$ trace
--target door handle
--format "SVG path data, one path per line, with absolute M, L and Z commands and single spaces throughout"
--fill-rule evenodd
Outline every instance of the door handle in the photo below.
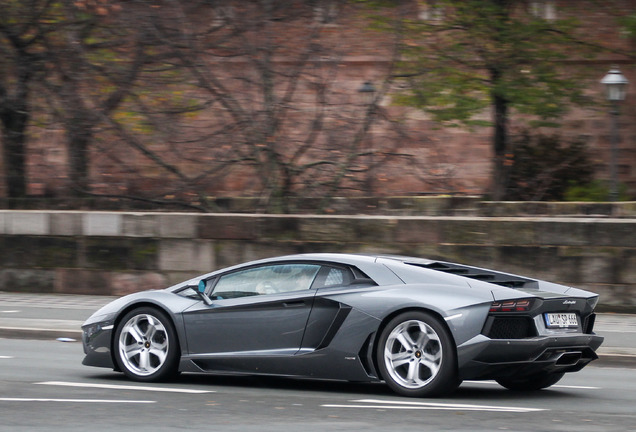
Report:
M 298 301 L 283 302 L 283 306 L 286 307 L 301 307 L 305 305 L 305 302 L 302 300 Z

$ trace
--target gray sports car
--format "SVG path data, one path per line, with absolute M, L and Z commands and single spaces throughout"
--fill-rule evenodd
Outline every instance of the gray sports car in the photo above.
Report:
M 160 381 L 181 372 L 204 372 L 218 374 L 257 374 L 332 379 L 364 382 L 383 381 L 400 395 L 423 397 L 445 395 L 455 390 L 462 380 L 494 379 L 504 387 L 516 390 L 538 390 L 555 384 L 566 372 L 576 372 L 598 357 L 595 352 L 604 339 L 593 332 L 597 295 L 583 290 L 519 276 L 459 264 L 400 256 L 337 254 L 303 254 L 254 261 L 210 273 L 163 290 L 141 292 L 117 299 L 94 313 L 83 325 L 84 365 L 112 368 L 137 381 Z

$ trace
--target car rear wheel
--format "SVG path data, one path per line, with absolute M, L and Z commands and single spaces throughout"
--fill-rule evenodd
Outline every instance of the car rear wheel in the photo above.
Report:
M 142 307 L 131 311 L 124 316 L 117 328 L 114 340 L 114 351 L 117 364 L 127 377 L 139 381 L 157 381 L 166 379 L 176 375 L 179 357 L 179 350 L 177 336 L 171 321 L 164 313 L 154 308 Z
M 383 378 L 388 386 L 397 393 L 405 396 L 420 397 L 428 397 L 439 396 L 451 393 L 456 389 L 460 382 L 457 377 L 456 354 L 455 347 L 449 332 L 445 325 L 429 313 L 417 311 L 403 313 L 391 320 L 381 333 L 377 349 L 377 355 L 378 365 Z
M 537 391 L 551 386 L 557 383 L 564 375 L 563 371 L 560 373 L 542 373 L 523 378 L 504 378 L 496 380 L 500 385 L 510 390 L 521 391 Z

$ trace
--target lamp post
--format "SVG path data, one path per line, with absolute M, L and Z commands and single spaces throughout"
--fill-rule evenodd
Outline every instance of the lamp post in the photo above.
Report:
M 359 93 L 364 97 L 365 101 L 366 104 L 370 106 L 374 103 L 375 95 L 376 91 L 375 87 L 372 82 L 366 80 L 358 90 Z
M 601 81 L 605 88 L 606 96 L 607 100 L 612 104 L 611 113 L 612 120 L 611 143 L 610 176 L 611 181 L 610 190 L 610 201 L 618 201 L 618 187 L 617 170 L 618 152 L 619 136 L 618 129 L 619 103 L 625 99 L 626 93 L 626 88 L 629 82 L 621 73 L 618 67 L 613 67 L 605 76 Z
M 364 100 L 365 105 L 367 106 L 367 110 L 365 122 L 368 122 L 368 129 L 369 135 L 368 139 L 369 159 L 369 167 L 366 174 L 365 185 L 366 192 L 373 196 L 373 175 L 372 171 L 374 162 L 373 157 L 373 147 L 372 138 L 370 131 L 373 121 L 373 116 L 375 112 L 375 99 L 376 89 L 372 82 L 366 80 L 358 90 L 358 91 Z

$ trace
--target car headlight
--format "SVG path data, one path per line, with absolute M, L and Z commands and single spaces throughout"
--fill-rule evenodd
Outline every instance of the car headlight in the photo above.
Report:
M 94 335 L 102 330 L 102 328 L 100 324 L 94 324 L 86 326 L 83 329 L 85 335 L 87 339 L 91 339 Z
M 95 315 L 89 317 L 82 327 L 85 334 L 89 337 L 100 331 L 105 330 L 112 327 L 116 313 L 110 313 L 109 314 Z

